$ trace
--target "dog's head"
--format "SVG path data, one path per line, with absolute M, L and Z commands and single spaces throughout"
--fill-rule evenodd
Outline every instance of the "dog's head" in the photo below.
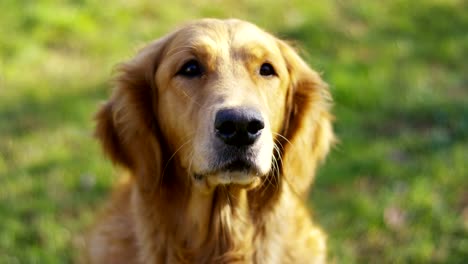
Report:
M 289 45 L 249 23 L 237 20 L 223 20 L 205 19 L 187 25 L 147 46 L 134 58 L 121 66 L 116 87 L 111 99 L 103 106 L 97 116 L 97 135 L 103 144 L 105 150 L 114 161 L 128 168 L 147 181 L 162 182 L 158 177 L 168 178 L 183 174 L 189 176 L 191 182 L 208 186 L 232 184 L 244 186 L 254 186 L 270 175 L 272 171 L 288 170 L 287 166 L 305 168 L 299 163 L 314 163 L 324 157 L 333 138 L 328 111 L 328 92 L 318 74 L 310 69 Z M 170 163 L 176 164 L 178 173 L 166 173 Z M 307 169 L 291 168 L 291 173 L 307 173 Z M 287 157 L 287 152 L 297 153 Z M 302 151 L 302 147 L 311 149 Z

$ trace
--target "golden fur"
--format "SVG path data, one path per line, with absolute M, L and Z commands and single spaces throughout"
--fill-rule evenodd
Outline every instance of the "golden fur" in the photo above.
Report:
M 106 154 L 115 162 L 128 170 L 129 176 L 118 186 L 108 207 L 98 220 L 87 240 L 87 263 L 324 263 L 326 256 L 326 239 L 322 231 L 314 224 L 304 203 L 318 163 L 324 159 L 334 139 L 329 111 L 331 100 L 326 86 L 317 73 L 310 69 L 289 45 L 247 22 L 232 19 L 226 20 L 205 19 L 191 23 L 148 45 L 129 61 L 121 65 L 112 97 L 105 103 L 97 114 L 96 134 Z M 254 169 L 225 170 L 217 164 L 230 159 L 236 154 L 219 151 L 213 123 L 217 112 L 227 107 L 245 107 L 255 109 L 265 121 L 257 142 L 248 148 L 251 154 L 248 159 Z M 196 61 L 198 68 L 183 65 L 191 60 Z M 274 73 L 268 72 L 268 65 L 263 71 L 259 71 L 267 63 L 273 67 Z M 202 71 L 198 74 L 190 75 L 193 69 Z

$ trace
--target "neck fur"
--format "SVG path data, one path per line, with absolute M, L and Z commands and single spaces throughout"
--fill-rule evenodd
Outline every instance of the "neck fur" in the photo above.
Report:
M 133 206 L 136 218 L 136 228 L 142 229 L 136 234 L 142 234 L 142 237 L 136 237 L 140 247 L 144 248 L 144 253 L 140 256 L 142 263 L 222 263 L 236 261 L 244 262 L 250 258 L 254 234 L 254 225 L 250 212 L 247 189 L 234 186 L 218 186 L 207 192 L 187 183 L 189 179 L 187 175 L 184 185 L 180 180 L 164 180 L 158 191 L 150 190 L 145 186 L 137 185 L 133 191 Z M 167 175 L 168 178 L 176 175 Z

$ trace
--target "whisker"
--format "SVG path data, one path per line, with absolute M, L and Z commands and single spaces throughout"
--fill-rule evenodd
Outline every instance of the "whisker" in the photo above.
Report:
M 288 177 L 288 175 L 289 174 L 285 173 L 282 175 L 284 180 L 288 185 L 291 188 L 292 192 L 297 193 L 297 192 L 294 187 L 294 185 L 293 185 Z M 280 155 L 279 158 L 280 163 L 283 163 L 283 159 Z M 279 149 L 275 148 L 275 150 L 279 152 Z M 279 172 L 278 173 L 279 175 Z
M 187 94 L 186 91 L 185 91 L 182 89 L 177 89 L 177 91 L 181 92 L 190 100 L 195 104 L 201 108 L 202 106 L 202 104 L 201 104 L 195 100 L 194 99 L 191 95 Z
M 275 146 L 278 147 L 278 144 L 280 148 L 281 146 L 281 149 L 284 149 L 284 146 L 280 140 L 276 138 L 274 138 Z
M 278 155 L 278 160 L 282 166 L 283 168 L 283 158 L 280 154 L 280 150 L 277 144 L 281 145 L 281 147 L 283 147 L 280 141 L 276 139 L 275 150 L 277 151 Z M 287 183 L 292 189 L 294 185 L 293 185 L 288 177 L 288 174 L 286 173 L 282 175 L 282 176 L 286 183 Z M 283 138 L 287 140 L 287 139 L 283 137 Z M 294 145 L 293 146 L 294 148 Z M 279 175 L 279 172 L 278 173 Z
M 163 178 L 164 180 L 165 173 L 170 163 L 175 157 L 176 155 L 182 148 L 193 140 L 193 138 L 189 138 L 189 139 L 179 146 L 170 157 L 167 161 L 163 170 L 161 174 L 161 176 L 159 180 L 159 190 L 161 190 L 162 186 Z M 194 134 L 187 136 L 186 138 L 190 137 Z
M 296 146 L 288 139 L 284 136 L 279 133 L 273 132 L 271 132 L 275 135 L 283 139 L 288 143 L 295 149 L 293 150 L 297 150 Z M 283 145 L 280 146 L 284 147 Z
M 290 180 L 287 173 L 283 173 L 282 176 L 284 180 L 288 185 L 293 193 L 297 195 L 298 197 L 300 196 L 294 185 Z M 283 158 L 279 155 L 279 151 L 280 151 L 276 144 L 274 144 L 274 151 L 275 149 L 278 153 L 279 162 L 282 164 L 283 164 Z M 282 144 L 278 142 L 278 144 L 279 144 L 281 145 Z M 276 159 L 275 161 L 277 162 Z M 279 171 L 278 174 L 279 176 Z
M 274 144 L 274 150 L 276 153 L 275 159 L 274 159 L 278 166 L 278 169 L 283 166 L 283 158 L 281 154 L 281 151 L 285 149 L 283 147 L 281 143 L 282 142 L 276 141 Z M 279 161 L 279 165 L 278 163 Z M 279 145 L 281 146 L 278 146 Z
M 267 186 L 271 186 L 275 188 L 276 188 L 276 179 L 277 171 L 276 167 L 275 167 L 271 175 L 266 179 L 268 184 Z M 262 194 L 265 192 L 266 188 L 265 188 Z
M 272 160 L 272 171 L 270 175 L 266 176 L 263 180 L 262 184 L 267 184 L 267 186 L 265 187 L 271 186 L 275 188 L 278 188 L 278 183 L 279 183 L 278 179 L 280 171 L 280 168 L 277 160 L 276 158 Z M 274 151 L 277 151 L 279 155 L 279 150 L 277 145 L 275 144 L 273 144 Z M 262 194 L 263 196 L 267 188 L 264 188 L 262 192 Z
M 278 144 L 274 144 L 274 149 L 277 153 L 278 159 L 276 157 L 274 160 L 276 169 L 275 170 L 274 179 L 276 182 L 275 181 L 275 186 L 278 187 L 280 174 L 281 174 L 281 169 L 280 165 L 282 165 L 282 162 L 281 151 L 277 145 Z
M 277 165 L 277 175 L 276 173 L 277 179 L 278 179 L 281 174 L 281 170 L 283 165 L 283 158 L 281 154 L 282 149 L 277 145 L 279 144 L 275 144 L 275 149 L 277 153 L 277 159 L 276 157 L 275 161 Z M 279 143 L 280 145 L 282 144 L 280 143 Z

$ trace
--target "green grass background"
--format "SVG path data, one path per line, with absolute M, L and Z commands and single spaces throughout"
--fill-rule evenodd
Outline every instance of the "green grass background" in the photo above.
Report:
M 109 97 L 112 66 L 135 55 L 137 48 L 188 20 L 203 17 L 236 17 L 249 20 L 282 37 L 300 42 L 306 60 L 329 82 L 335 101 L 336 131 L 341 141 L 319 172 L 310 200 L 316 218 L 329 235 L 329 254 L 331 263 L 468 263 L 468 3 L 462 0 L 390 1 L 298 1 L 235 0 L 225 1 L 156 1 L 149 2 L 76 0 L 72 1 L 32 1 L 2 0 L 0 24 L 0 263 L 69 263 L 78 255 L 73 248 L 77 236 L 90 224 L 96 211 L 109 193 L 118 173 L 103 156 L 96 141 L 92 137 L 92 116 L 101 101 Z

